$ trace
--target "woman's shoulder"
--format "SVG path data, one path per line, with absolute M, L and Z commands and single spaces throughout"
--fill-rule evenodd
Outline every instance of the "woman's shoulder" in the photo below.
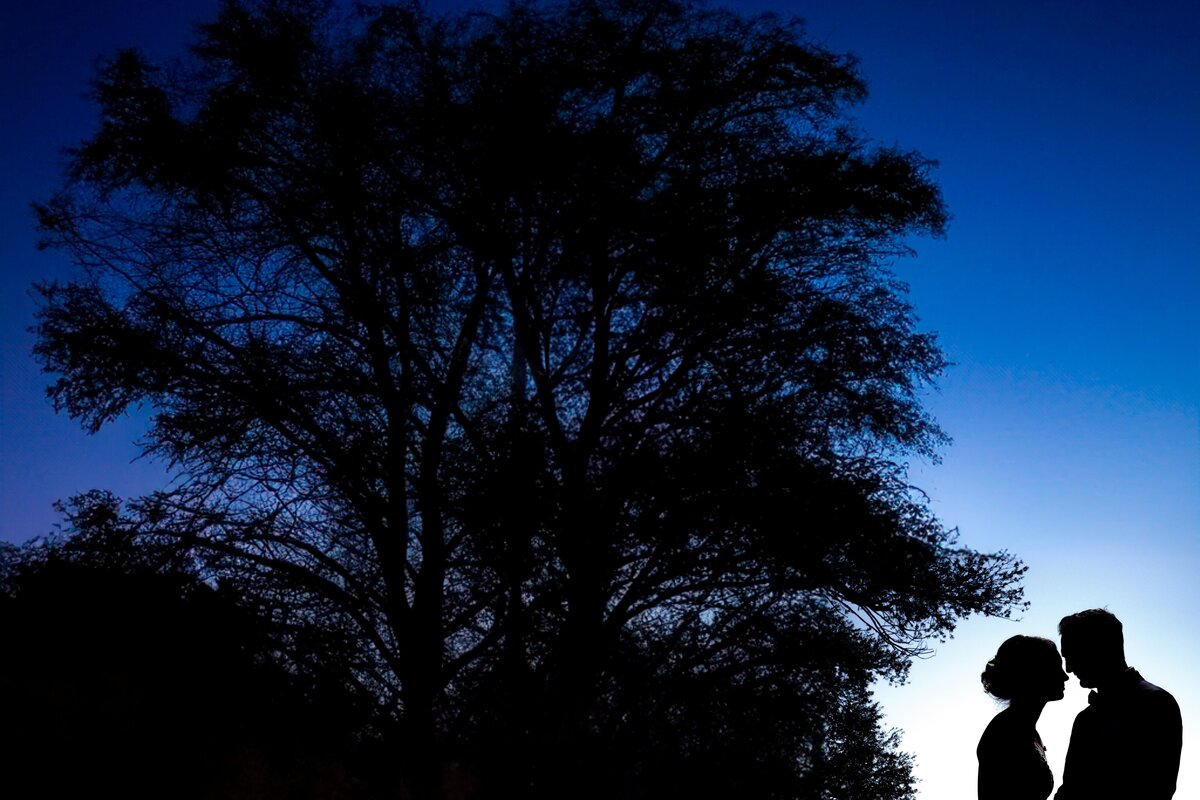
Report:
M 986 727 L 981 737 L 976 754 L 983 758 L 986 754 L 1012 750 L 1018 743 L 1019 732 L 1017 728 L 1015 718 L 1007 709 L 996 714 Z

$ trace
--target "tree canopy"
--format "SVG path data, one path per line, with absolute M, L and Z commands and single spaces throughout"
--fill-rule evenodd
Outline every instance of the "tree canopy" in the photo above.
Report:
M 66 249 L 82 269 L 75 282 L 43 285 L 36 346 L 56 404 L 94 431 L 136 403 L 155 411 L 143 447 L 174 467 L 174 487 L 130 504 L 128 526 L 188 553 L 207 575 L 255 598 L 281 632 L 295 668 L 323 657 L 307 633 L 335 632 L 347 683 L 389 709 L 404 730 L 398 763 L 413 796 L 437 796 L 441 763 L 467 764 L 479 796 L 702 796 L 909 798 L 910 765 L 880 725 L 867 687 L 878 676 L 901 679 L 911 657 L 970 613 L 1005 615 L 1020 602 L 1020 562 L 960 547 L 906 478 L 908 458 L 933 458 L 946 437 L 920 406 L 920 393 L 946 365 L 932 335 L 922 332 L 891 267 L 915 234 L 940 235 L 947 215 L 926 158 L 872 143 L 845 114 L 866 92 L 854 61 L 808 42 L 799 23 L 670 0 L 594 0 L 433 14 L 416 5 L 338 6 L 282 0 L 226 4 L 180 62 L 155 66 L 131 50 L 108 59 L 94 83 L 101 124 L 74 152 L 63 190 L 36 209 L 48 245 Z

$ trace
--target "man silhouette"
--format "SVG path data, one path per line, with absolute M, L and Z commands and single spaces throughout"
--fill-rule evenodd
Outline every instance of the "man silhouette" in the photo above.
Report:
M 1060 623 L 1061 650 L 1067 671 L 1076 675 L 1082 687 L 1095 689 L 1089 696 L 1089 705 L 1076 716 L 1066 759 L 1063 784 L 1055 796 L 1056 800 L 1168 800 L 1175 792 L 1182 742 L 1182 723 L 1178 705 L 1170 693 L 1144 680 L 1125 660 L 1122 624 L 1114 614 L 1102 609 L 1090 609 L 1063 618 Z

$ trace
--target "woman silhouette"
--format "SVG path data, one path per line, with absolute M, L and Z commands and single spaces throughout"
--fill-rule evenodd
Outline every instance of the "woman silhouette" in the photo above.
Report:
M 1046 759 L 1044 746 L 1035 726 L 1047 701 L 1062 699 L 1068 676 L 1062 667 L 1061 657 L 1054 643 L 1044 638 L 1019 635 L 1006 640 L 980 676 L 984 689 L 997 699 L 1008 702 L 1008 706 L 994 717 L 983 733 L 977 751 L 979 763 L 978 784 L 978 800 L 1046 800 L 1053 789 L 1054 779 Z

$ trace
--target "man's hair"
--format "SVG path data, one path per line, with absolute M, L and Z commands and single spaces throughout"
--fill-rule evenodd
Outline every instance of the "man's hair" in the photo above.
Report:
M 1060 622 L 1058 628 L 1060 636 L 1089 642 L 1093 646 L 1123 654 L 1124 648 L 1122 623 L 1115 615 L 1105 609 L 1096 608 L 1083 611 L 1064 617 Z

